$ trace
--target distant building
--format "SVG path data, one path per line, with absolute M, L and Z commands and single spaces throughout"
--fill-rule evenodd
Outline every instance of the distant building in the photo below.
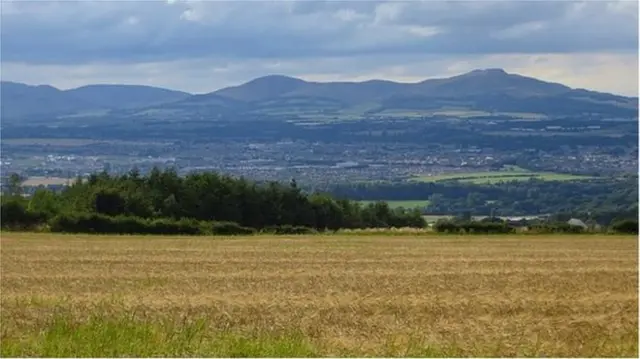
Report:
M 585 229 L 589 228 L 588 227 L 582 220 L 574 218 L 572 218 L 566 223 L 569 224 L 571 226 L 581 227 L 581 228 Z

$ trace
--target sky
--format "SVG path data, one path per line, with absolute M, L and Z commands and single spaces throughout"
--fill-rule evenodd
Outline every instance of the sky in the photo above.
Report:
M 492 1 L 310 1 L 247 1 L 175 0 L 65 1 L 1 0 L 0 76 L 3 80 L 37 84 L 48 84 L 64 89 L 98 83 L 151 85 L 197 93 L 205 93 L 270 74 L 288 75 L 311 81 L 357 81 L 383 79 L 404 82 L 417 82 L 425 79 L 451 76 L 480 68 L 502 68 L 509 72 L 565 84 L 569 86 L 632 96 L 638 96 L 638 2 L 633 0 L 611 1 L 530 1 L 514 0 Z

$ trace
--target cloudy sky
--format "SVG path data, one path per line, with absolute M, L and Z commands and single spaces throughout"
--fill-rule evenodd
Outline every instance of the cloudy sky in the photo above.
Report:
M 198 93 L 207 92 L 269 74 L 283 74 L 316 81 L 386 79 L 407 82 L 454 75 L 478 68 L 503 68 L 507 71 L 563 83 L 571 86 L 636 96 L 638 91 L 638 2 L 633 0 L 613 1 L 383 1 L 214 1 L 208 0 L 131 1 L 67 1 L 1 0 L 1 79 L 35 84 L 49 84 L 65 89 L 92 83 L 118 83 L 154 85 Z

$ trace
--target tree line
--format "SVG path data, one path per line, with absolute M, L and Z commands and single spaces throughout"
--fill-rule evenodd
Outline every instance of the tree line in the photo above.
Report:
M 123 232 L 135 227 L 137 232 L 154 233 L 163 231 L 192 233 L 196 229 L 186 230 L 190 226 L 199 228 L 196 232 L 202 232 L 203 224 L 210 229 L 204 232 L 220 233 L 220 229 L 228 232 L 232 226 L 237 226 L 239 232 L 265 229 L 280 233 L 296 232 L 303 228 L 318 230 L 337 230 L 343 228 L 425 227 L 426 223 L 417 209 L 393 209 L 383 202 L 369 204 L 365 206 L 347 199 L 334 199 L 329 195 L 317 192 L 304 193 L 293 179 L 289 185 L 274 183 L 259 184 L 247 180 L 214 173 L 195 173 L 182 177 L 173 169 L 160 170 L 156 168 L 144 176 L 135 170 L 123 175 L 111 175 L 105 172 L 94 174 L 83 180 L 79 178 L 62 192 L 56 192 L 42 188 L 37 190 L 29 199 L 20 195 L 20 187 L 15 183 L 9 183 L 7 192 L 2 197 L 2 228 L 17 228 L 47 225 L 54 231 L 89 232 L 103 232 L 109 230 Z
M 483 234 L 506 234 L 515 233 L 519 231 L 530 233 L 573 233 L 573 234 L 590 232 L 591 233 L 599 233 L 608 232 L 630 234 L 638 234 L 638 219 L 626 219 L 614 220 L 608 227 L 602 228 L 597 228 L 593 226 L 586 228 L 580 226 L 572 225 L 556 216 L 547 220 L 521 220 L 514 223 L 494 217 L 488 217 L 479 221 L 475 221 L 460 217 L 440 220 L 435 223 L 433 227 L 435 232 L 444 233 L 451 233 L 458 234 L 462 233 Z
M 27 230 L 44 228 L 56 232 L 134 234 L 250 234 L 258 231 L 277 234 L 304 234 L 327 230 L 402 227 L 425 228 L 426 224 L 419 209 L 390 208 L 383 200 L 363 206 L 354 200 L 361 199 L 381 200 L 386 199 L 427 198 L 450 214 L 463 214 L 458 221 L 441 221 L 434 226 L 435 232 L 466 233 L 513 233 L 516 225 L 491 217 L 490 221 L 471 221 L 471 215 L 485 215 L 484 211 L 514 202 L 518 206 L 519 196 L 556 202 L 590 211 L 576 217 L 595 219 L 616 232 L 637 233 L 637 188 L 626 179 L 607 185 L 598 182 L 570 183 L 531 181 L 479 186 L 460 183 L 366 184 L 333 187 L 333 196 L 319 191 L 302 191 L 294 179 L 287 185 L 274 182 L 259 183 L 214 173 L 196 173 L 181 177 L 173 169 L 161 170 L 156 168 L 144 176 L 135 170 L 123 175 L 111 175 L 105 172 L 94 174 L 85 179 L 76 179 L 70 186 L 59 192 L 39 188 L 30 198 L 22 197 L 19 176 L 11 176 L 2 195 L 1 229 Z M 557 212 L 548 221 L 524 224 L 540 232 L 571 232 L 577 229 L 567 227 L 566 222 L 573 214 Z M 590 198 L 586 203 L 574 200 Z M 599 212 L 590 212 L 599 205 Z M 488 198 L 497 198 L 491 204 Z

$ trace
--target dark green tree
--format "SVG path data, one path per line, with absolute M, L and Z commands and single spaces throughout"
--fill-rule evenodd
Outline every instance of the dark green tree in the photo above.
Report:
M 113 216 L 119 215 L 125 213 L 125 201 L 121 193 L 113 189 L 101 189 L 95 193 L 94 202 L 94 207 L 96 212 L 102 214 Z

